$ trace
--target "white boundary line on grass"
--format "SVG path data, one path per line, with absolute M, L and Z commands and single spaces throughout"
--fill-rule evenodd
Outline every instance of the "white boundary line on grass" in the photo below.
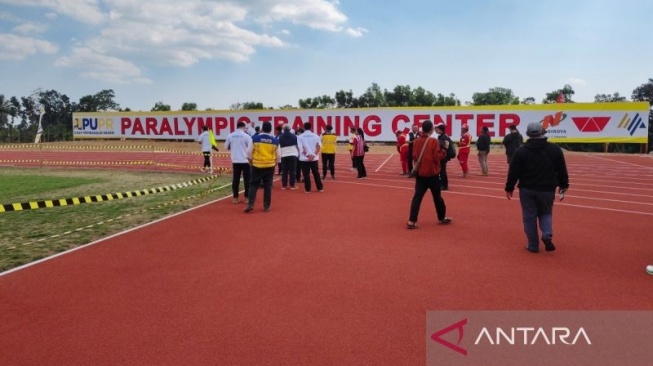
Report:
M 4 276 L 23 269 L 33 266 L 82 249 L 128 233 L 180 215 L 226 199 L 231 198 L 231 194 L 227 196 L 223 197 L 189 209 L 164 217 L 148 223 L 113 234 L 107 237 L 102 238 L 90 243 L 64 251 L 42 259 L 22 265 L 0 273 L 0 277 Z M 221 189 L 232 186 L 230 183 L 217 188 Z

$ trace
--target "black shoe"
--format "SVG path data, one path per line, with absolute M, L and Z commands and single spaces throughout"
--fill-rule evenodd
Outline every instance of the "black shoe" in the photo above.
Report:
M 446 225 L 451 223 L 452 222 L 452 218 L 448 217 L 443 218 L 445 219 L 439 220 L 440 225 L 441 224 Z
M 551 239 L 542 239 L 543 242 L 545 246 L 545 250 L 548 251 L 554 251 L 556 250 L 555 246 L 552 241 Z
M 246 213 L 248 213 L 252 211 L 253 210 L 253 206 L 249 205 L 244 209 L 245 214 Z
M 448 187 L 441 187 L 441 191 L 448 191 Z
M 527 245 L 526 244 L 525 249 L 528 251 L 532 253 L 537 253 L 540 251 L 536 248 L 532 248 Z

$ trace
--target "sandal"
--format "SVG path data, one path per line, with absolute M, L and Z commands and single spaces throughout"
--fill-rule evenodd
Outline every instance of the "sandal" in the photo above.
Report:
M 407 229 L 415 229 L 419 227 L 419 225 L 415 222 L 408 222 L 407 225 Z

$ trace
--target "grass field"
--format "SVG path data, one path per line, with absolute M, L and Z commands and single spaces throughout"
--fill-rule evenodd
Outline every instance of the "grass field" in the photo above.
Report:
M 119 200 L 33 210 L 0 213 L 0 271 L 7 270 L 98 239 L 216 199 L 230 194 L 230 176 L 224 176 L 208 182 L 167 192 Z M 135 191 L 186 182 L 205 176 L 193 173 L 172 173 L 105 170 L 0 168 L 0 204 L 7 204 L 43 200 L 48 200 Z

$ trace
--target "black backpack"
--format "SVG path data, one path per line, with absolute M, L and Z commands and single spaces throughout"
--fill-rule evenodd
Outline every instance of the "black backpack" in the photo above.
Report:
M 450 137 L 448 136 L 446 136 L 446 138 L 449 142 L 449 146 L 447 150 L 447 154 L 446 157 L 447 161 L 451 160 L 455 158 L 457 154 L 456 149 L 454 143 Z

